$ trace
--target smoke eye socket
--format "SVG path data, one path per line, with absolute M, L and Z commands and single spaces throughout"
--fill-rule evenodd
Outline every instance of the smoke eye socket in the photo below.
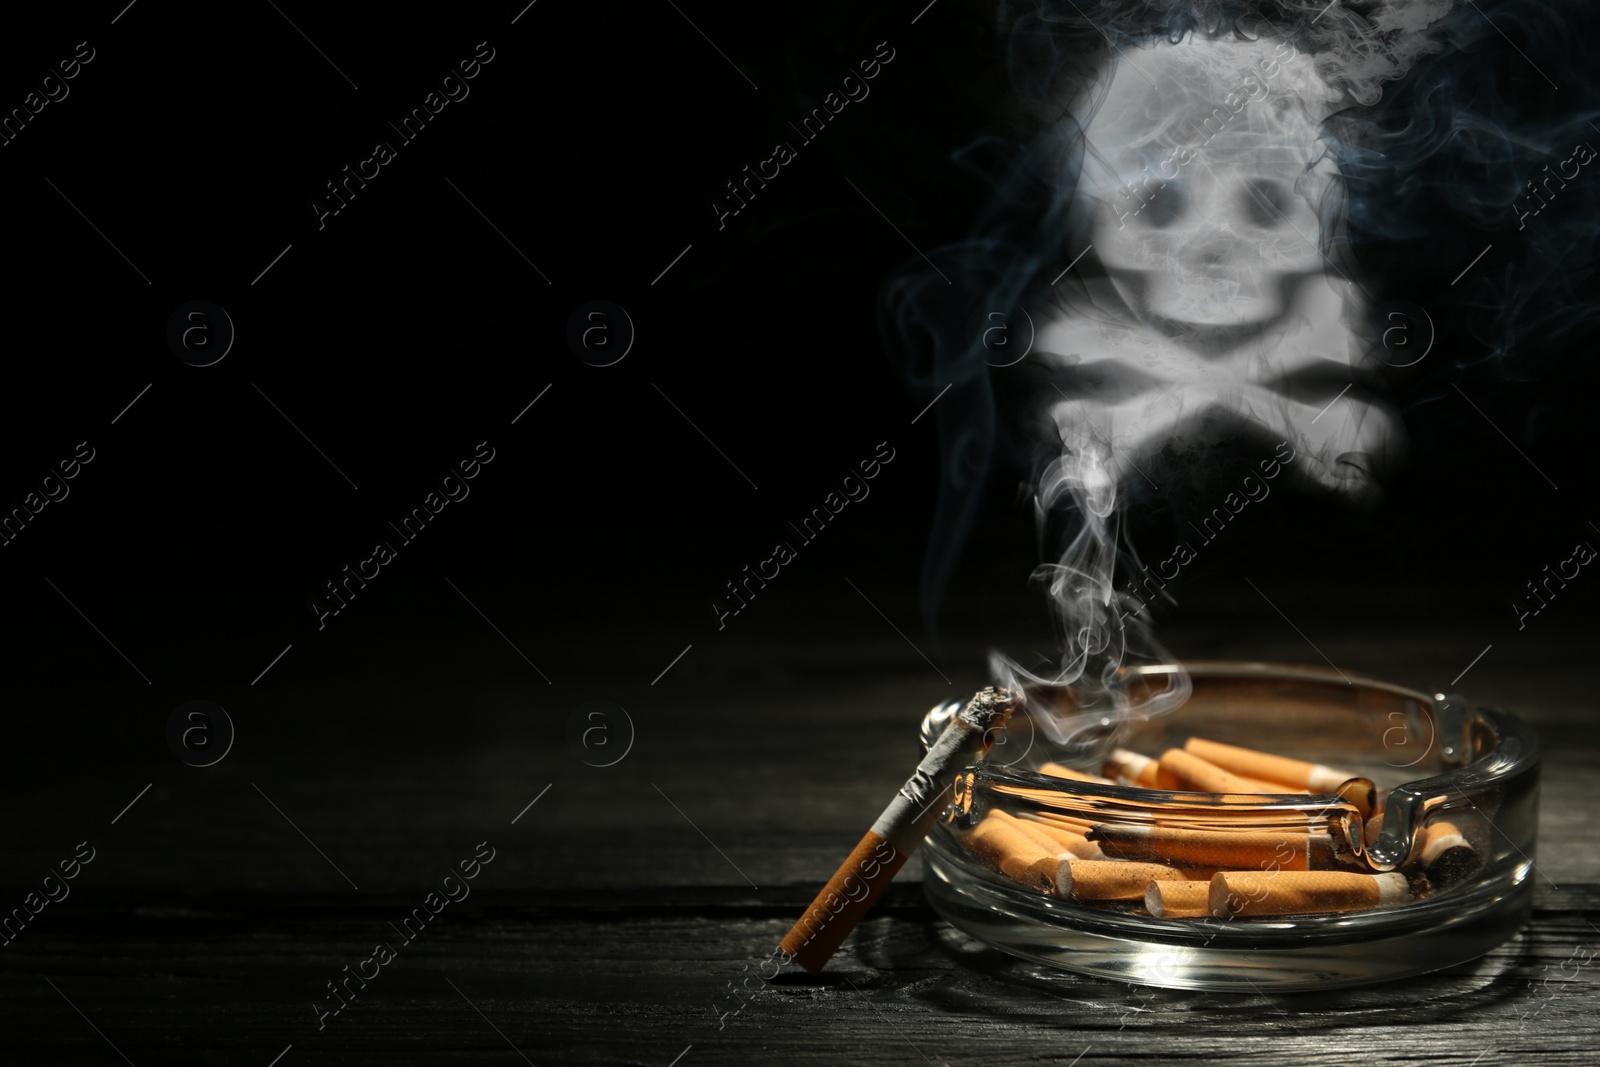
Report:
M 1242 195 L 1245 214 L 1252 224 L 1265 228 L 1280 226 L 1287 216 L 1290 203 L 1289 192 L 1283 183 L 1270 180 L 1255 179 L 1246 181 Z
M 1186 210 L 1186 197 L 1181 187 L 1173 183 L 1167 183 L 1158 190 L 1143 210 L 1142 215 L 1146 225 L 1155 228 L 1164 228 L 1176 223 Z

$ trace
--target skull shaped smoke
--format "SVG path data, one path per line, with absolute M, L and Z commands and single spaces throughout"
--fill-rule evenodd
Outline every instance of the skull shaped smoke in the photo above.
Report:
M 1393 414 L 1358 395 L 1329 401 L 1367 353 L 1351 327 L 1363 313 L 1357 287 L 1326 254 L 1326 237 L 1338 224 L 1343 189 L 1319 125 L 1340 98 L 1319 77 L 1313 60 L 1282 41 L 1188 38 L 1122 51 L 1110 77 L 1073 108 L 1083 121 L 1084 153 L 1077 194 L 1087 242 L 1099 266 L 1080 287 L 1069 281 L 1038 339 L 1041 358 L 1062 372 L 1064 400 L 1050 412 L 1066 452 L 1058 476 L 1088 489 L 1123 476 L 1139 451 L 1160 447 L 1205 416 L 1244 421 L 1294 445 L 1309 476 L 1333 488 L 1359 492 L 1370 485 L 1370 471 L 1399 438 Z

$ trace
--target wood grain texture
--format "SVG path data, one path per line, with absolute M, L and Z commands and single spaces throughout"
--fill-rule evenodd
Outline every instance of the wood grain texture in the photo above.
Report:
M 311 1002 L 321 983 L 366 954 L 413 900 L 255 897 L 209 907 L 131 900 L 113 909 L 81 909 L 39 938 L 12 946 L 0 989 L 8 1009 L 8 1044 L 22 1062 L 116 1062 L 115 1056 L 42 976 L 48 976 L 134 1063 L 263 1064 L 289 1043 L 296 1063 L 522 1063 L 507 1039 L 533 1062 L 665 1064 L 690 1044 L 694 1063 L 744 1064 L 764 1055 L 786 1063 L 1066 1063 L 1087 1047 L 1081 1063 L 1156 1062 L 1336 1064 L 1383 1048 L 1385 1062 L 1593 1064 L 1596 978 L 1591 968 L 1563 967 L 1575 946 L 1600 943 L 1584 916 L 1600 911 L 1600 889 L 1541 890 L 1528 931 L 1476 963 L 1388 986 L 1297 996 L 1236 996 L 1138 988 L 1071 975 L 1016 961 L 967 939 L 934 918 L 914 885 L 895 886 L 822 975 L 753 982 L 742 1008 L 735 992 L 809 899 L 798 889 L 711 888 L 575 895 L 482 892 L 447 913 L 319 1032 Z
M 558 724 L 564 706 L 528 683 L 485 684 L 470 693 L 422 687 L 384 706 L 410 705 L 401 731 L 328 726 L 318 745 L 247 748 L 206 773 L 153 757 L 51 792 L 47 774 L 17 767 L 11 818 L 0 824 L 8 901 L 85 837 L 100 850 L 62 903 L 49 905 L 0 956 L 5 1063 L 113 1064 L 237 1065 L 298 1064 L 674 1064 L 952 1064 L 1291 1064 L 1588 1065 L 1599 1061 L 1600 966 L 1576 962 L 1600 949 L 1600 886 L 1593 798 L 1600 794 L 1600 749 L 1579 656 L 1544 674 L 1538 699 L 1529 699 L 1516 665 L 1480 665 L 1473 695 L 1523 711 L 1547 744 L 1535 914 L 1523 934 L 1472 964 L 1376 988 L 1291 996 L 1234 996 L 1126 987 L 1009 959 L 939 922 L 920 895 L 921 863 L 915 857 L 823 974 L 759 982 L 758 967 L 915 761 L 915 720 L 952 689 L 903 647 L 840 648 L 828 667 L 752 696 L 741 672 L 782 660 L 735 647 L 720 662 L 732 680 L 636 698 L 638 741 L 628 760 L 608 770 L 582 766 L 550 730 L 524 730 L 529 702 L 546 701 Z M 356 966 L 480 839 L 497 849 L 495 861 L 322 1030 L 313 1005 L 346 965 Z M 436 731 L 416 708 L 453 698 L 469 726 Z M 1395 648 L 1328 642 L 1348 661 L 1351 647 L 1373 648 L 1369 673 L 1380 674 Z M 351 698 L 340 691 L 310 701 L 310 718 Z M 114 827 L 109 820 L 149 780 L 155 785 Z

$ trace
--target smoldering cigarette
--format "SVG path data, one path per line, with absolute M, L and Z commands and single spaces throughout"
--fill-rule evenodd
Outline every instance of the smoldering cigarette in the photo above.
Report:
M 1240 776 L 1284 784 L 1294 787 L 1293 791 L 1303 791 L 1320 794 L 1335 793 L 1341 785 L 1357 776 L 1333 768 L 1249 749 L 1192 737 L 1185 742 L 1184 750 L 1214 765 Z
M 990 732 L 1002 727 L 1019 703 L 1019 696 L 1011 690 L 989 687 L 974 695 L 947 725 L 920 764 L 779 945 L 782 951 L 812 974 L 820 971 L 932 828 L 945 806 L 941 802 L 961 768 L 984 754 L 992 742 Z
M 1038 769 L 1038 773 L 1043 775 L 1077 781 L 1108 785 L 1113 784 L 1111 779 L 1072 768 L 1053 762 L 1047 762 Z
M 1208 900 L 1211 915 L 1218 918 L 1294 915 L 1333 912 L 1361 911 L 1400 906 L 1413 898 L 1406 876 L 1397 872 L 1375 875 L 1328 871 L 1219 871 L 1211 879 Z
M 1263 870 L 1308 871 L 1332 866 L 1336 853 L 1328 833 L 1311 831 L 1216 831 L 1166 827 L 1105 824 L 1096 826 L 1089 836 L 1109 857 L 1135 861 L 1152 861 L 1178 866 L 1224 868 L 1258 868 Z
M 1209 895 L 1211 882 L 1203 880 L 1175 881 L 1152 881 L 1147 885 L 1144 895 L 1146 908 L 1154 918 L 1195 918 L 1210 915 Z
M 1148 885 L 1152 882 L 1180 882 L 1196 880 L 1196 876 L 1207 872 L 1182 869 L 1161 864 L 1109 860 L 1103 861 L 1067 859 L 1057 877 L 1056 895 L 1079 900 L 1140 900 L 1145 898 Z
M 1158 760 L 1161 770 L 1177 783 L 1175 788 L 1227 794 L 1267 793 L 1293 793 L 1295 789 L 1234 773 L 1182 749 L 1167 749 Z

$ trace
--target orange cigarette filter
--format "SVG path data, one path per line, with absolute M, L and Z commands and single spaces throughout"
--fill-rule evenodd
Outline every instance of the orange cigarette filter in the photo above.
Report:
M 1377 807 L 1377 790 L 1375 784 L 1369 779 L 1362 777 L 1354 777 L 1340 784 L 1333 793 L 1354 806 L 1364 820 L 1372 816 Z
M 1285 784 L 1293 787 L 1293 791 L 1305 791 L 1319 794 L 1336 793 L 1340 785 L 1357 776 L 1345 771 L 1249 749 L 1192 737 L 1184 744 L 1185 751 L 1237 775 Z
M 1374 812 L 1364 823 L 1364 836 L 1365 844 L 1369 847 L 1375 844 L 1381 834 L 1383 823 L 1383 811 Z
M 1175 788 L 1206 792 L 1239 794 L 1244 793 L 1291 793 L 1299 791 L 1285 785 L 1236 774 L 1182 749 L 1169 749 L 1160 756 L 1159 767 L 1178 784 Z
M 1072 768 L 1053 762 L 1047 762 L 1038 769 L 1038 773 L 1048 776 L 1098 784 L 1113 784 L 1111 779 Z
M 1177 780 L 1169 773 L 1165 773 L 1157 761 L 1141 754 L 1124 749 L 1114 749 L 1106 759 L 1104 767 L 1105 774 L 1128 784 L 1144 788 L 1170 790 L 1180 788 Z
M 994 739 L 994 731 L 1002 728 L 1019 703 L 1018 694 L 1008 689 L 989 687 L 977 693 L 961 707 L 928 749 L 912 776 L 902 785 L 874 823 L 779 944 L 786 956 L 813 974 L 821 970 L 939 819 L 944 808 L 940 803 L 964 766 L 986 754 Z
M 1207 829 L 1214 828 L 1219 820 L 1238 830 L 1287 830 L 1292 828 L 1326 824 L 1326 815 L 1298 808 L 1272 806 L 1272 800 L 1258 793 L 1220 794 L 1216 802 L 1196 805 L 1174 796 L 1175 803 L 1139 804 L 1131 800 L 1118 804 L 1084 804 L 1070 811 L 1049 813 L 1052 817 L 1063 816 L 1071 821 L 1086 822 L 1093 826 L 1111 823 L 1139 825 L 1151 825 Z M 1303 800 L 1304 796 L 1295 798 L 1296 803 Z
M 963 840 L 970 850 L 1013 880 L 1032 889 L 1048 892 L 1056 891 L 1064 861 L 1061 857 L 1064 851 L 1047 838 L 1037 840 L 1020 821 L 1002 812 L 992 811 L 966 834 Z
M 1210 915 L 1209 895 L 1211 882 L 1200 880 L 1178 881 L 1153 881 L 1148 883 L 1144 895 L 1146 909 L 1156 918 L 1194 918 Z
M 1144 897 L 1146 888 L 1151 881 L 1182 881 L 1194 879 L 1194 872 L 1161 864 L 1069 859 L 1065 864 L 1056 884 L 1056 896 L 1081 900 L 1138 900 Z
M 1088 819 L 1053 811 L 1030 812 L 1030 817 L 1049 824 L 1067 829 L 1085 836 L 1096 823 Z
M 1088 840 L 1084 834 L 1062 826 L 1034 818 L 1026 818 L 1019 820 L 1023 826 L 1048 837 L 1054 844 L 1057 849 L 1069 852 L 1076 858 L 1097 860 L 1107 858 L 1097 843 Z
M 1055 808 L 1065 805 L 1091 805 L 1095 802 L 1081 795 L 1075 797 L 1069 794 L 1064 794 L 1059 787 L 1032 788 L 1005 783 L 997 783 L 994 788 L 999 796 L 1031 802 L 1049 808 Z
M 1294 811 L 1256 811 L 1240 808 L 1219 814 L 1214 810 L 1199 814 L 1148 809 L 1141 811 L 1122 809 L 1099 812 L 1075 811 L 1070 814 L 1047 810 L 1027 812 L 1026 817 L 1088 837 L 1093 829 L 1102 825 L 1158 826 L 1174 828 L 1214 829 L 1220 817 L 1239 832 L 1287 832 L 1296 828 L 1321 825 L 1323 820 Z
M 1412 899 L 1406 875 L 1396 873 L 1375 875 L 1327 871 L 1297 872 L 1288 871 L 1258 872 L 1237 872 L 1219 871 L 1212 877 L 1209 890 L 1210 913 L 1218 918 L 1295 915 L 1328 912 L 1352 912 L 1399 906 Z
M 821 969 L 861 918 L 883 892 L 908 857 L 908 853 L 895 847 L 886 837 L 870 829 L 780 943 L 781 950 L 814 974 Z
M 1060 853 L 1064 849 L 1054 836 L 1046 832 L 1040 824 L 1014 815 L 1002 809 L 994 808 L 987 813 L 986 819 L 997 819 L 1010 825 L 1052 855 Z
M 1106 824 L 1095 827 L 1090 838 L 1110 857 L 1134 861 L 1150 861 L 1189 867 L 1244 868 L 1303 872 L 1333 865 L 1334 848 L 1328 834 L 1310 831 L 1264 832 L 1216 831 Z

